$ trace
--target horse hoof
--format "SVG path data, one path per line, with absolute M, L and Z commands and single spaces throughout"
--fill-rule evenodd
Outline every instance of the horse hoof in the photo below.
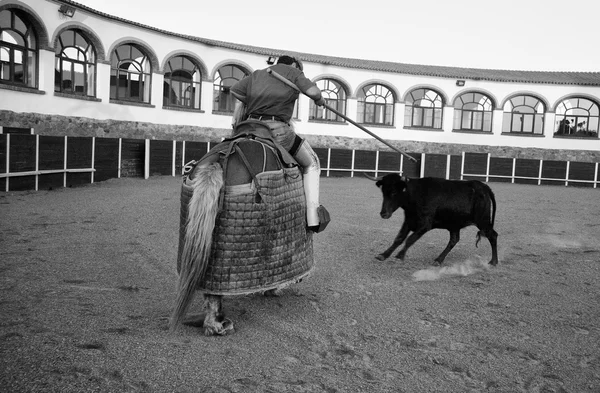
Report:
M 375 257 L 375 258 L 380 261 L 383 261 L 387 258 L 382 254 L 380 254 Z
M 205 323 L 204 328 L 204 336 L 215 336 L 217 335 L 222 336 L 234 333 L 234 328 L 233 323 L 230 319 L 224 318 L 222 322 L 216 322 L 209 324 Z

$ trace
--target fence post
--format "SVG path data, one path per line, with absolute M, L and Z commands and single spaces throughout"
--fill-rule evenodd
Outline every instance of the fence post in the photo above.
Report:
M 92 137 L 92 147 L 91 166 L 92 169 L 91 174 L 91 182 L 93 185 L 95 178 L 94 180 L 95 170 L 95 145 L 96 137 Z
M 403 173 L 403 165 L 404 157 L 402 154 L 400 157 L 399 171 L 402 175 Z
M 118 149 L 118 178 L 121 178 L 121 174 L 122 158 L 122 138 L 119 138 Z
M 512 175 L 511 179 L 511 183 L 514 184 L 515 182 L 516 164 L 516 158 L 513 158 Z
M 172 176 L 174 177 L 176 173 L 176 140 L 173 140 L 172 155 Z
M 145 139 L 145 147 L 144 168 L 144 178 L 147 179 L 149 178 L 150 170 L 149 165 L 150 167 L 150 141 L 149 139 Z
M 64 159 L 63 166 L 63 171 L 64 169 L 63 178 L 63 188 L 67 188 L 67 165 L 68 153 L 67 155 L 68 147 L 68 136 L 65 135 L 64 140 L 64 150 L 63 161 Z
M 39 172 L 39 152 L 40 148 L 39 141 L 39 135 L 36 135 L 36 140 L 35 165 L 35 169 L 36 173 L 35 178 L 35 191 L 39 191 L 39 174 L 36 172 Z
M 182 176 L 185 169 L 184 168 L 186 163 L 185 156 L 186 146 L 186 142 L 184 139 L 182 142 L 182 151 L 181 166 L 182 168 L 180 176 L 181 174 Z
M 7 173 L 5 184 L 5 191 L 8 192 L 9 190 L 9 178 L 8 174 L 10 173 L 10 133 L 6 135 L 6 175 Z

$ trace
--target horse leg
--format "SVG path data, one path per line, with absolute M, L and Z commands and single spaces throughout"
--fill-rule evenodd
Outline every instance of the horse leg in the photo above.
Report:
M 226 335 L 233 327 L 232 323 L 227 319 L 225 319 L 222 310 L 222 296 L 218 295 L 211 295 L 205 294 L 204 297 L 207 310 L 206 316 L 203 323 L 204 333 L 206 336 L 219 335 Z

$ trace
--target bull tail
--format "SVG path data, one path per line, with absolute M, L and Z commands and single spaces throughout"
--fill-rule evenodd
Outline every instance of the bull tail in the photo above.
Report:
M 196 287 L 204 275 L 206 270 L 211 250 L 213 238 L 213 232 L 219 207 L 219 195 L 224 182 L 221 166 L 217 163 L 212 163 L 206 167 L 198 168 L 195 172 L 195 176 L 191 183 L 193 191 L 188 207 L 188 212 L 182 249 L 179 264 L 179 278 L 176 303 L 170 319 L 169 328 L 173 331 L 181 323 L 193 299 Z
M 492 229 L 495 223 L 496 209 L 496 202 L 494 193 L 488 185 L 482 182 L 484 193 L 477 198 L 479 202 L 475 204 L 476 212 L 486 212 L 486 214 L 481 218 L 486 217 L 488 211 L 490 212 L 491 218 L 490 225 Z M 482 236 L 485 237 L 485 232 L 481 230 L 477 231 L 476 244 L 477 248 L 480 241 Z

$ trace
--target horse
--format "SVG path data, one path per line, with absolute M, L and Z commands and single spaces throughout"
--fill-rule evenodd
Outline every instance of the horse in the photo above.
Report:
M 272 139 L 268 125 L 255 119 L 238 123 L 230 137 L 218 144 L 199 160 L 186 166 L 181 189 L 180 225 L 177 270 L 179 277 L 176 302 L 168 326 L 172 332 L 182 323 L 196 292 L 202 293 L 206 312 L 201 323 L 206 336 L 231 334 L 234 330 L 232 321 L 224 315 L 222 304 L 224 296 L 245 295 L 262 292 L 268 294 L 299 281 L 311 273 L 314 266 L 312 232 L 306 227 L 306 208 L 301 169 L 292 156 Z

